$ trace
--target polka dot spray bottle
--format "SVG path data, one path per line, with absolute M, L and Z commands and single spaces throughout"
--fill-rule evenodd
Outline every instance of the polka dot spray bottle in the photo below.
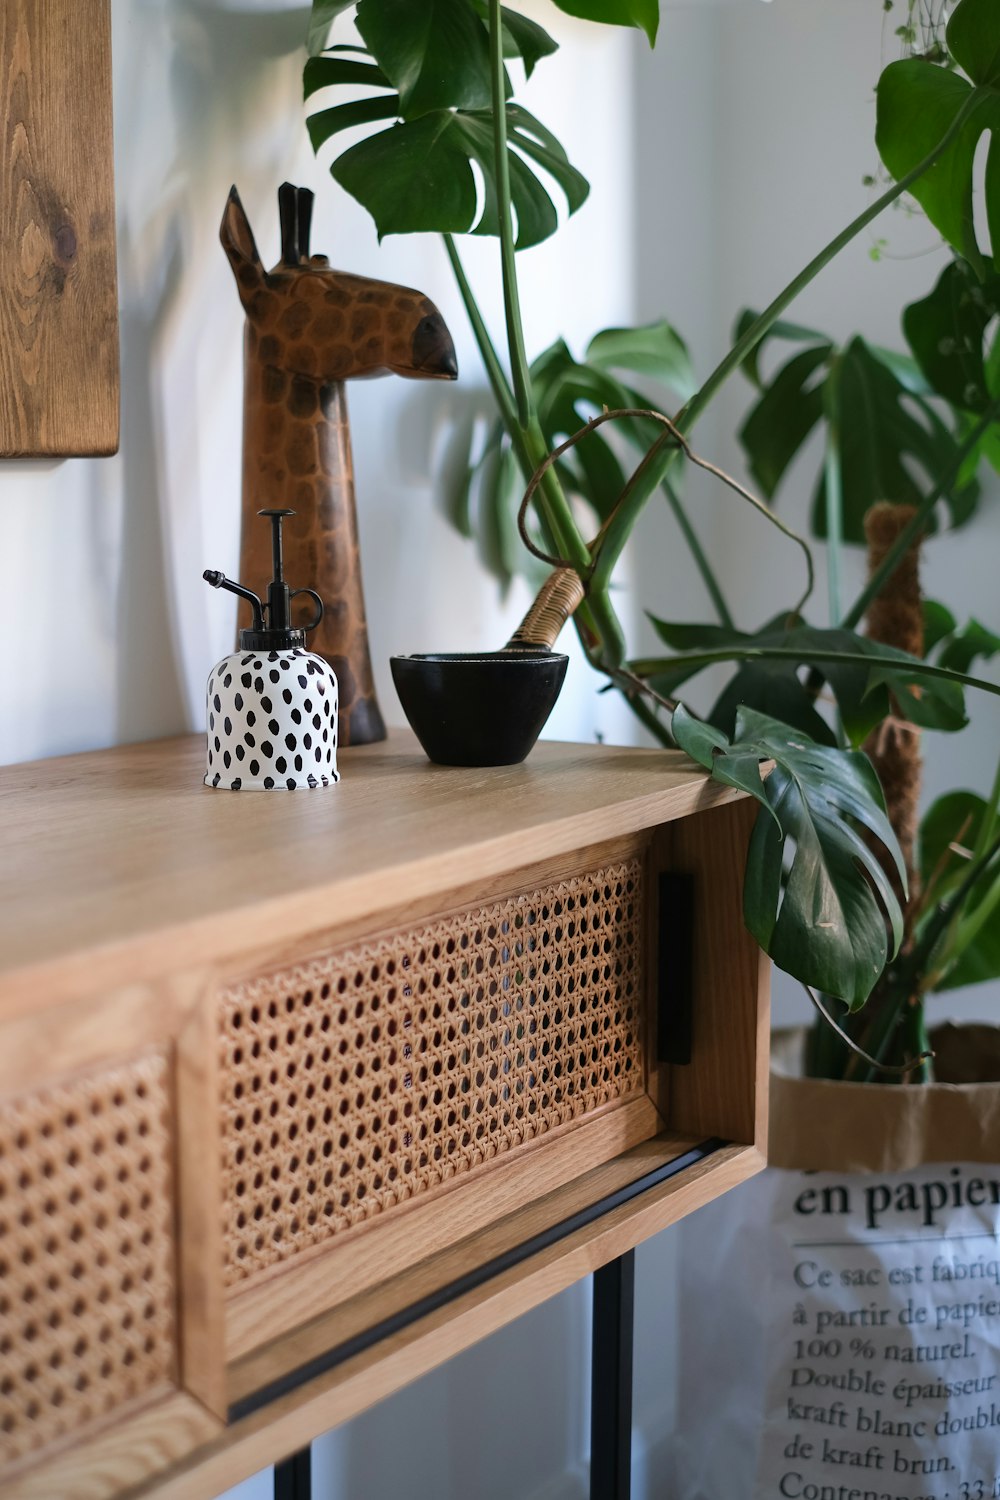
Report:
M 334 672 L 321 657 L 305 649 L 305 634 L 322 620 L 323 602 L 313 589 L 290 589 L 283 579 L 281 525 L 290 510 L 262 510 L 258 514 L 271 519 L 273 572 L 266 604 L 254 593 L 215 570 L 206 570 L 202 576 L 214 588 L 223 588 L 248 601 L 253 612 L 253 628 L 241 630 L 239 650 L 219 661 L 210 674 L 207 692 L 207 766 L 204 780 L 206 786 L 229 790 L 308 790 L 332 785 L 339 780 L 337 763 L 338 685 Z M 310 596 L 316 605 L 313 619 L 304 627 L 291 626 L 291 600 L 302 593 Z

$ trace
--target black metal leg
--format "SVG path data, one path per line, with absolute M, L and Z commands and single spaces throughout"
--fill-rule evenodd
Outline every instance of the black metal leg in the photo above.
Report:
M 311 1500 L 312 1491 L 311 1478 L 311 1447 L 307 1447 L 274 1466 L 274 1500 Z
M 631 1469 L 634 1287 L 635 1251 L 629 1251 L 594 1274 L 593 1301 L 590 1500 L 629 1500 Z

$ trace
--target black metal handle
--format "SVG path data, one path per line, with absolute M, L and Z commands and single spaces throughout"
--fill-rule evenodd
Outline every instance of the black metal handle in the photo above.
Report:
M 321 623 L 324 613 L 324 604 L 322 598 L 315 590 L 308 588 L 292 590 L 289 598 L 293 599 L 301 595 L 309 595 L 316 603 L 316 612 L 314 618 L 309 622 L 298 625 L 294 628 L 310 631 L 315 628 Z

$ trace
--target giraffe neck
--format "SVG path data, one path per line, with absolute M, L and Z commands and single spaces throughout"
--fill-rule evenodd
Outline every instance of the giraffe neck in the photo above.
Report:
M 341 743 L 345 745 L 384 738 L 385 731 L 376 700 L 369 653 L 354 496 L 353 467 L 344 383 L 325 384 L 280 370 L 258 358 L 253 337 L 248 337 L 245 366 L 241 580 L 256 591 L 266 586 L 271 570 L 269 530 L 255 513 L 262 508 L 291 508 L 297 513 L 285 522 L 285 576 L 293 588 L 315 588 L 324 601 L 324 619 L 308 639 L 309 648 L 324 657 L 337 674 L 340 686 Z

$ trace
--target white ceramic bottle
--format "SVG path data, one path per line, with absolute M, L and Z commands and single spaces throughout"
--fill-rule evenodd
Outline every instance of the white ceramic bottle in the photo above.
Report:
M 266 605 L 247 588 L 210 569 L 202 575 L 213 587 L 226 589 L 247 600 L 253 611 L 253 627 L 240 631 L 240 649 L 218 662 L 210 674 L 207 692 L 207 747 L 206 786 L 231 790 L 294 790 L 324 787 L 337 783 L 338 684 L 335 674 L 323 658 L 305 649 L 305 632 L 320 624 L 324 603 L 313 589 L 289 589 L 282 576 L 281 522 L 292 510 L 262 510 L 258 514 L 271 519 L 273 572 Z M 299 594 L 309 594 L 317 604 L 314 619 L 304 627 L 291 626 L 291 600 Z

